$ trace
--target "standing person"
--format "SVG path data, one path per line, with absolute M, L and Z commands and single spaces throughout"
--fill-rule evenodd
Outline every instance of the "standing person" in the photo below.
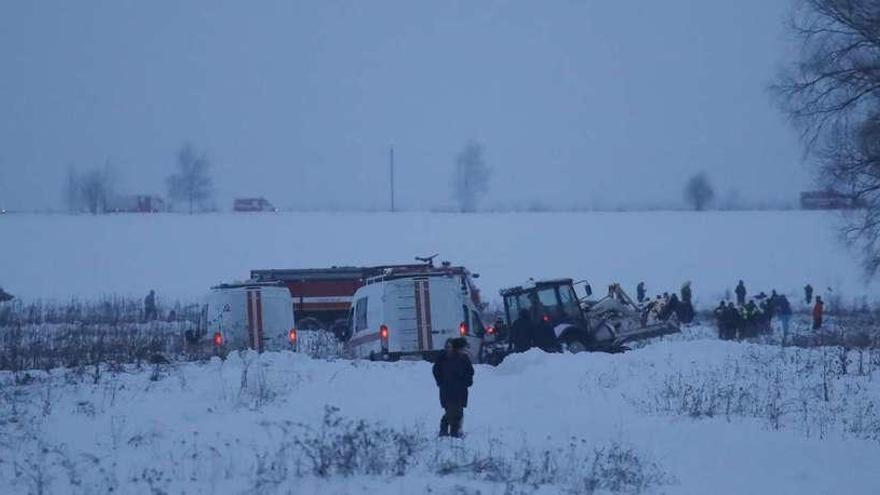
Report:
M 741 307 L 745 305 L 746 293 L 747 295 L 746 289 L 742 280 L 739 280 L 738 284 L 736 287 L 735 292 L 737 299 L 737 305 Z
M 513 352 L 526 352 L 534 346 L 535 338 L 535 330 L 530 318 L 530 313 L 528 309 L 522 308 L 519 312 L 518 318 L 511 327 L 510 334 L 510 342 L 509 349 Z
M 681 297 L 681 301 L 686 304 L 691 304 L 692 300 L 692 296 L 691 283 L 690 281 L 686 281 L 682 286 L 680 291 Z
M 804 288 L 805 301 L 807 305 L 811 304 L 812 303 L 813 295 L 813 287 L 808 283 L 807 283 Z
M 778 296 L 776 306 L 775 304 L 777 314 L 781 323 L 783 331 L 783 336 L 782 341 L 784 345 L 788 335 L 791 316 L 792 316 L 792 309 L 789 301 L 785 294 Z
M 539 324 L 534 327 L 534 345 L 544 351 L 550 353 L 561 352 L 561 348 L 549 315 L 543 315 Z
M 732 301 L 728 303 L 727 310 L 727 319 L 729 323 L 729 333 L 728 335 L 729 339 L 742 339 L 742 319 L 740 313 Z
M 772 319 L 778 314 L 779 294 L 774 290 L 772 290 L 768 301 L 769 319 L 772 323 Z
M 640 281 L 637 286 L 636 293 L 637 291 L 637 300 L 640 304 L 641 303 L 645 301 L 646 292 L 645 283 L 642 281 Z
M 157 319 L 158 315 L 155 300 L 155 294 L 154 290 L 150 290 L 149 294 L 145 297 L 144 302 L 144 317 L 146 321 L 151 321 Z
M 718 304 L 720 305 L 713 310 L 713 314 L 715 317 L 718 330 L 719 339 L 726 340 L 729 332 L 728 322 L 727 306 L 723 300 Z
M 816 296 L 816 301 L 812 311 L 813 323 L 812 330 L 819 330 L 822 326 L 823 322 L 824 310 L 824 303 L 822 300 L 821 296 Z
M 473 383 L 474 369 L 466 352 L 467 341 L 463 338 L 448 339 L 445 351 L 435 362 L 432 371 L 439 390 L 440 403 L 445 412 L 441 419 L 439 436 L 447 436 L 460 437 L 462 433 L 463 414 L 468 402 L 468 389 Z

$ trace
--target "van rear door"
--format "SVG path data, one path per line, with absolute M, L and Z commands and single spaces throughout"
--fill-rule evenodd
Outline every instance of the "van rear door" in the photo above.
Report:
M 466 308 L 459 283 L 454 278 L 444 277 L 433 277 L 431 281 L 432 287 L 429 295 L 431 332 L 433 340 L 433 349 L 443 349 L 446 339 L 460 337 L 459 326 L 464 320 Z
M 411 279 L 389 281 L 386 285 L 385 313 L 389 320 L 390 331 L 392 335 L 391 340 L 396 344 L 392 350 L 398 352 L 412 352 L 422 350 L 418 314 L 419 298 L 417 293 L 420 281 Z

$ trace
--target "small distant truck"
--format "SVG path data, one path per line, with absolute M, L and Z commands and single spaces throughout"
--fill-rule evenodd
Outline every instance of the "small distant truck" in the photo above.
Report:
M 298 350 L 298 334 L 296 329 L 293 308 L 293 300 L 288 289 L 283 284 L 247 281 L 239 283 L 222 284 L 211 288 L 202 310 L 204 325 L 198 334 L 187 334 L 187 339 L 191 344 L 212 345 L 214 353 L 224 356 L 231 350 L 253 349 L 259 352 L 270 350 Z
M 279 210 L 264 198 L 260 197 L 258 198 L 238 198 L 233 201 L 233 211 L 238 212 L 276 212 Z
M 433 361 L 444 349 L 448 339 L 461 337 L 468 341 L 468 351 L 473 361 L 478 363 L 485 329 L 479 316 L 479 299 L 472 282 L 472 276 L 465 268 L 446 265 L 437 268 L 427 265 L 418 270 L 389 268 L 382 274 L 367 279 L 366 284 L 355 292 L 350 316 L 351 338 L 345 343 L 353 357 L 375 360 L 422 359 Z

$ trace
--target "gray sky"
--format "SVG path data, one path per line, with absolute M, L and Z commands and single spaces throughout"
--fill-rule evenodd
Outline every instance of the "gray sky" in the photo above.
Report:
M 215 164 L 217 200 L 225 208 L 234 196 L 264 195 L 278 206 L 332 205 L 347 207 L 383 207 L 387 197 L 387 145 L 395 143 L 398 161 L 399 204 L 408 209 L 449 204 L 449 179 L 454 155 L 470 136 L 483 142 L 494 173 L 491 196 L 483 206 L 519 202 L 563 205 L 676 203 L 688 174 L 707 170 L 722 199 L 737 191 L 743 199 L 761 201 L 791 200 L 810 183 L 794 133 L 773 106 L 766 90 L 786 52 L 783 24 L 789 0 L 551 1 L 186 1 L 114 1 L 9 1 L 0 3 L 0 205 L 7 208 L 60 207 L 64 172 L 71 164 L 81 169 L 108 161 L 116 167 L 121 191 L 165 193 L 164 178 L 173 170 L 175 150 L 187 139 L 208 152 Z

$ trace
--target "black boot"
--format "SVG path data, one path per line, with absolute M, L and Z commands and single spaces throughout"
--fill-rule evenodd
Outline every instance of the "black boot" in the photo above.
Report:
M 445 413 L 441 419 L 439 437 L 445 437 L 450 435 L 450 426 Z

